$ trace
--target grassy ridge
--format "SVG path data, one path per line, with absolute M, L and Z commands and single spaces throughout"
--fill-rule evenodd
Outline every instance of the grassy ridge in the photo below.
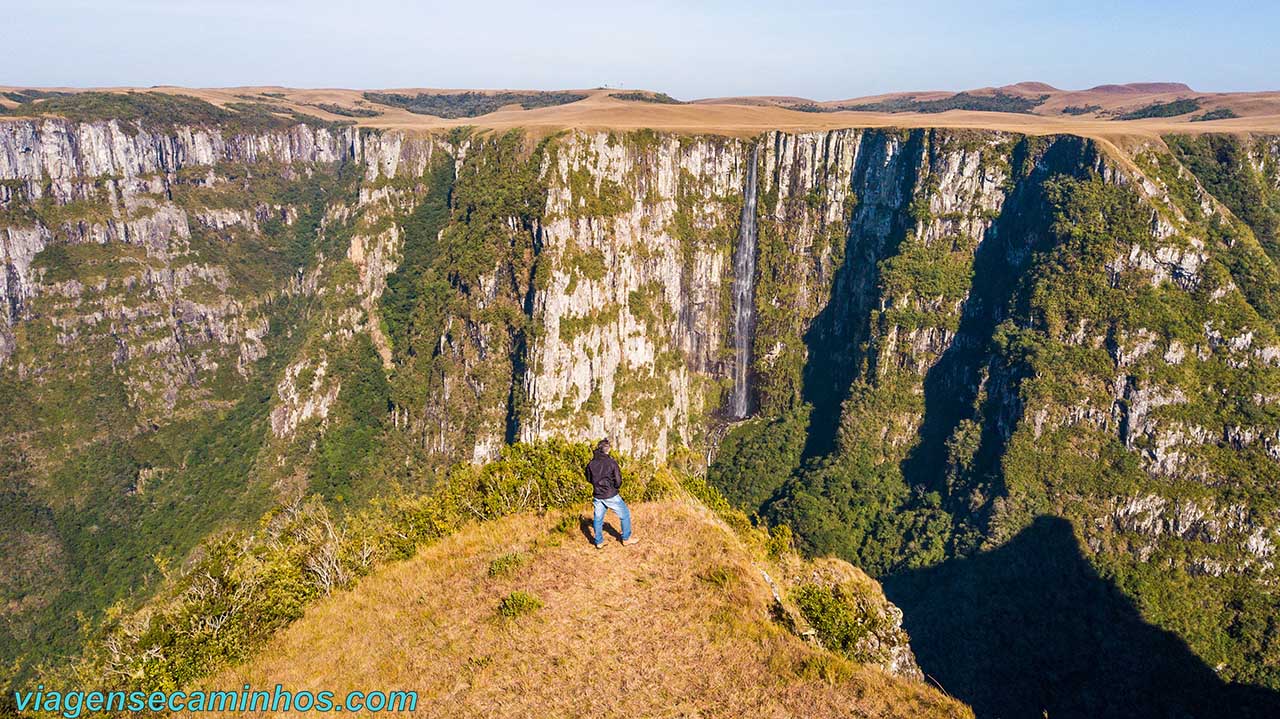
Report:
M 198 683 L 210 689 L 244 684 L 331 687 L 339 692 L 364 686 L 412 687 L 419 690 L 419 711 L 457 716 L 539 716 L 586 711 L 605 716 L 632 716 L 668 712 L 688 714 L 908 717 L 967 717 L 967 709 L 924 684 L 902 680 L 801 641 L 777 616 L 773 597 L 758 568 L 765 565 L 790 597 L 786 577 L 805 570 L 784 568 L 700 504 L 671 487 L 658 494 L 665 499 L 638 501 L 655 495 L 651 487 L 627 489 L 642 544 L 627 548 L 611 542 L 602 552 L 593 549 L 582 534 L 587 518 L 579 505 L 541 515 L 523 513 L 464 527 L 405 561 L 377 570 L 350 589 L 325 598 L 246 662 Z M 866 622 L 879 590 L 835 599 L 820 609 L 806 599 L 820 590 L 807 586 L 797 594 L 815 619 L 850 630 Z M 513 551 L 523 559 L 510 567 Z M 355 648 L 352 635 L 366 638 Z

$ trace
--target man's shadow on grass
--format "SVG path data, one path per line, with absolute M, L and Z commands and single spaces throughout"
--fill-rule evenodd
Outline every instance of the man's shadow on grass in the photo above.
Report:
M 594 544 L 595 540 L 594 535 L 593 519 L 590 517 L 580 517 L 580 530 L 589 543 Z M 622 541 L 622 537 L 619 530 L 613 527 L 611 523 L 606 519 L 603 525 L 603 533 L 608 536 L 618 541 Z

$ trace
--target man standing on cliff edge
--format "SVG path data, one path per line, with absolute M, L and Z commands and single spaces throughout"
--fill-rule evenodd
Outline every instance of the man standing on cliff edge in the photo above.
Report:
M 631 520 L 629 508 L 619 494 L 622 479 L 618 462 L 609 454 L 610 444 L 609 439 L 603 439 L 598 444 L 591 460 L 586 467 L 586 477 L 593 487 L 593 508 L 594 542 L 597 549 L 603 549 L 603 521 L 607 510 L 613 510 L 621 521 L 621 540 L 623 545 L 629 546 L 634 544 L 639 540 L 631 538 Z

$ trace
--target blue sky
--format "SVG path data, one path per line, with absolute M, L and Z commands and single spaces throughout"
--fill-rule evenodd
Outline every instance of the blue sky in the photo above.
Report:
M 1127 81 L 1181 81 L 1203 91 L 1280 89 L 1280 4 L 1261 2 L 1062 2 L 1035 7 L 1033 2 L 826 3 L 822 2 L 653 2 L 649 3 L 469 1 L 208 0 L 0 0 L 0 84 L 93 86 L 173 84 L 195 86 L 276 84 L 300 87 L 498 87 L 556 89 L 607 85 L 662 90 L 681 98 L 744 94 L 785 94 L 834 99 L 898 90 L 961 89 L 1038 79 L 1067 89 Z

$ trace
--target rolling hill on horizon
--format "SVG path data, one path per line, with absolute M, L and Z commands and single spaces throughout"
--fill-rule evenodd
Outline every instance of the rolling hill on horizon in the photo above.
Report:
M 279 115 L 300 114 L 323 120 L 386 128 L 440 128 L 474 123 L 499 129 L 511 127 L 653 129 L 740 133 L 756 127 L 832 128 L 847 123 L 985 127 L 1034 132 L 1072 132 L 1093 136 L 1152 135 L 1162 132 L 1245 131 L 1280 131 L 1280 91 L 1234 92 L 1199 92 L 1178 82 L 1146 82 L 1100 85 L 1081 90 L 1062 90 L 1041 82 L 1024 82 L 962 91 L 895 92 L 871 96 L 822 101 L 787 96 L 743 96 L 679 100 L 661 92 L 607 88 L 547 90 L 401 88 L 373 90 L 266 87 L 212 88 L 40 88 L 0 87 L 0 110 L 12 115 L 45 112 L 59 114 L 57 97 L 86 92 L 159 92 L 191 95 L 224 107 L 251 106 Z M 742 107 L 755 109 L 742 117 Z

